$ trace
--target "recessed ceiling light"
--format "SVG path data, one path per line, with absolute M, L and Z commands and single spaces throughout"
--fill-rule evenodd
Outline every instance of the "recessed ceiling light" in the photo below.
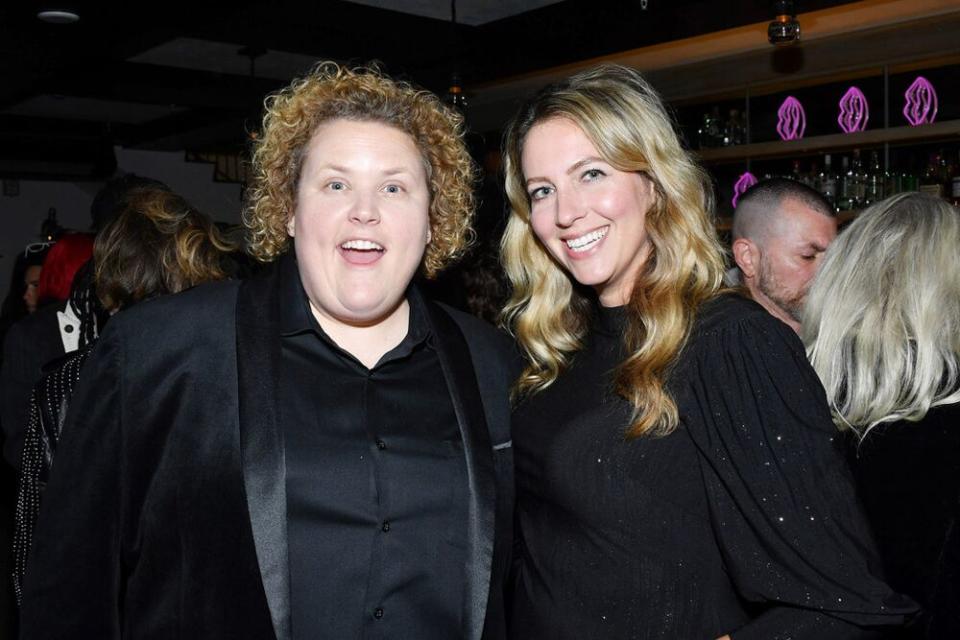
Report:
M 45 10 L 37 13 L 37 17 L 44 22 L 55 24 L 70 24 L 78 22 L 80 18 L 78 14 L 72 11 L 56 10 Z

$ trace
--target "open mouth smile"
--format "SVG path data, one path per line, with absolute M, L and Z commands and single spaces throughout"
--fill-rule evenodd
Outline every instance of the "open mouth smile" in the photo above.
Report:
M 609 230 L 609 225 L 608 225 L 578 237 L 564 240 L 565 243 L 570 250 L 578 253 L 587 251 L 605 237 Z

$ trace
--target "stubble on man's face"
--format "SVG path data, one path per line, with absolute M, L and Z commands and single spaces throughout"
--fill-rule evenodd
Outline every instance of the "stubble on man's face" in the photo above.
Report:
M 777 270 L 771 263 L 766 254 L 762 254 L 759 265 L 757 285 L 758 290 L 787 315 L 798 323 L 801 321 L 803 309 L 805 303 L 808 286 L 804 287 L 800 290 L 790 287 L 777 276 Z

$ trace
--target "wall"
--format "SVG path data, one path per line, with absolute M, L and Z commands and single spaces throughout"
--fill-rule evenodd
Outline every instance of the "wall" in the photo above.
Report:
M 16 256 L 26 245 L 40 240 L 40 229 L 50 207 L 56 208 L 59 224 L 68 229 L 87 230 L 90 226 L 89 207 L 95 195 L 104 182 L 75 182 L 20 180 L 18 196 L 0 196 L 0 300 L 6 297 Z M 132 173 L 161 180 L 215 220 L 232 224 L 240 224 L 241 188 L 238 184 L 212 182 L 212 164 L 185 162 L 183 152 L 160 152 L 125 149 L 117 147 L 116 152 L 119 173 Z

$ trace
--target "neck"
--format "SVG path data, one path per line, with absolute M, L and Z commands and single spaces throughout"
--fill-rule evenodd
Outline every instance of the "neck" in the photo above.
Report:
M 385 354 L 398 345 L 408 333 L 410 309 L 405 297 L 396 308 L 387 315 L 370 323 L 355 323 L 345 322 L 320 313 L 311 301 L 310 308 L 322 329 L 340 348 L 349 353 L 369 369 L 373 368 Z
M 799 335 L 801 331 L 801 324 L 783 309 L 755 287 L 748 286 L 752 298 L 773 316 L 785 323 Z

